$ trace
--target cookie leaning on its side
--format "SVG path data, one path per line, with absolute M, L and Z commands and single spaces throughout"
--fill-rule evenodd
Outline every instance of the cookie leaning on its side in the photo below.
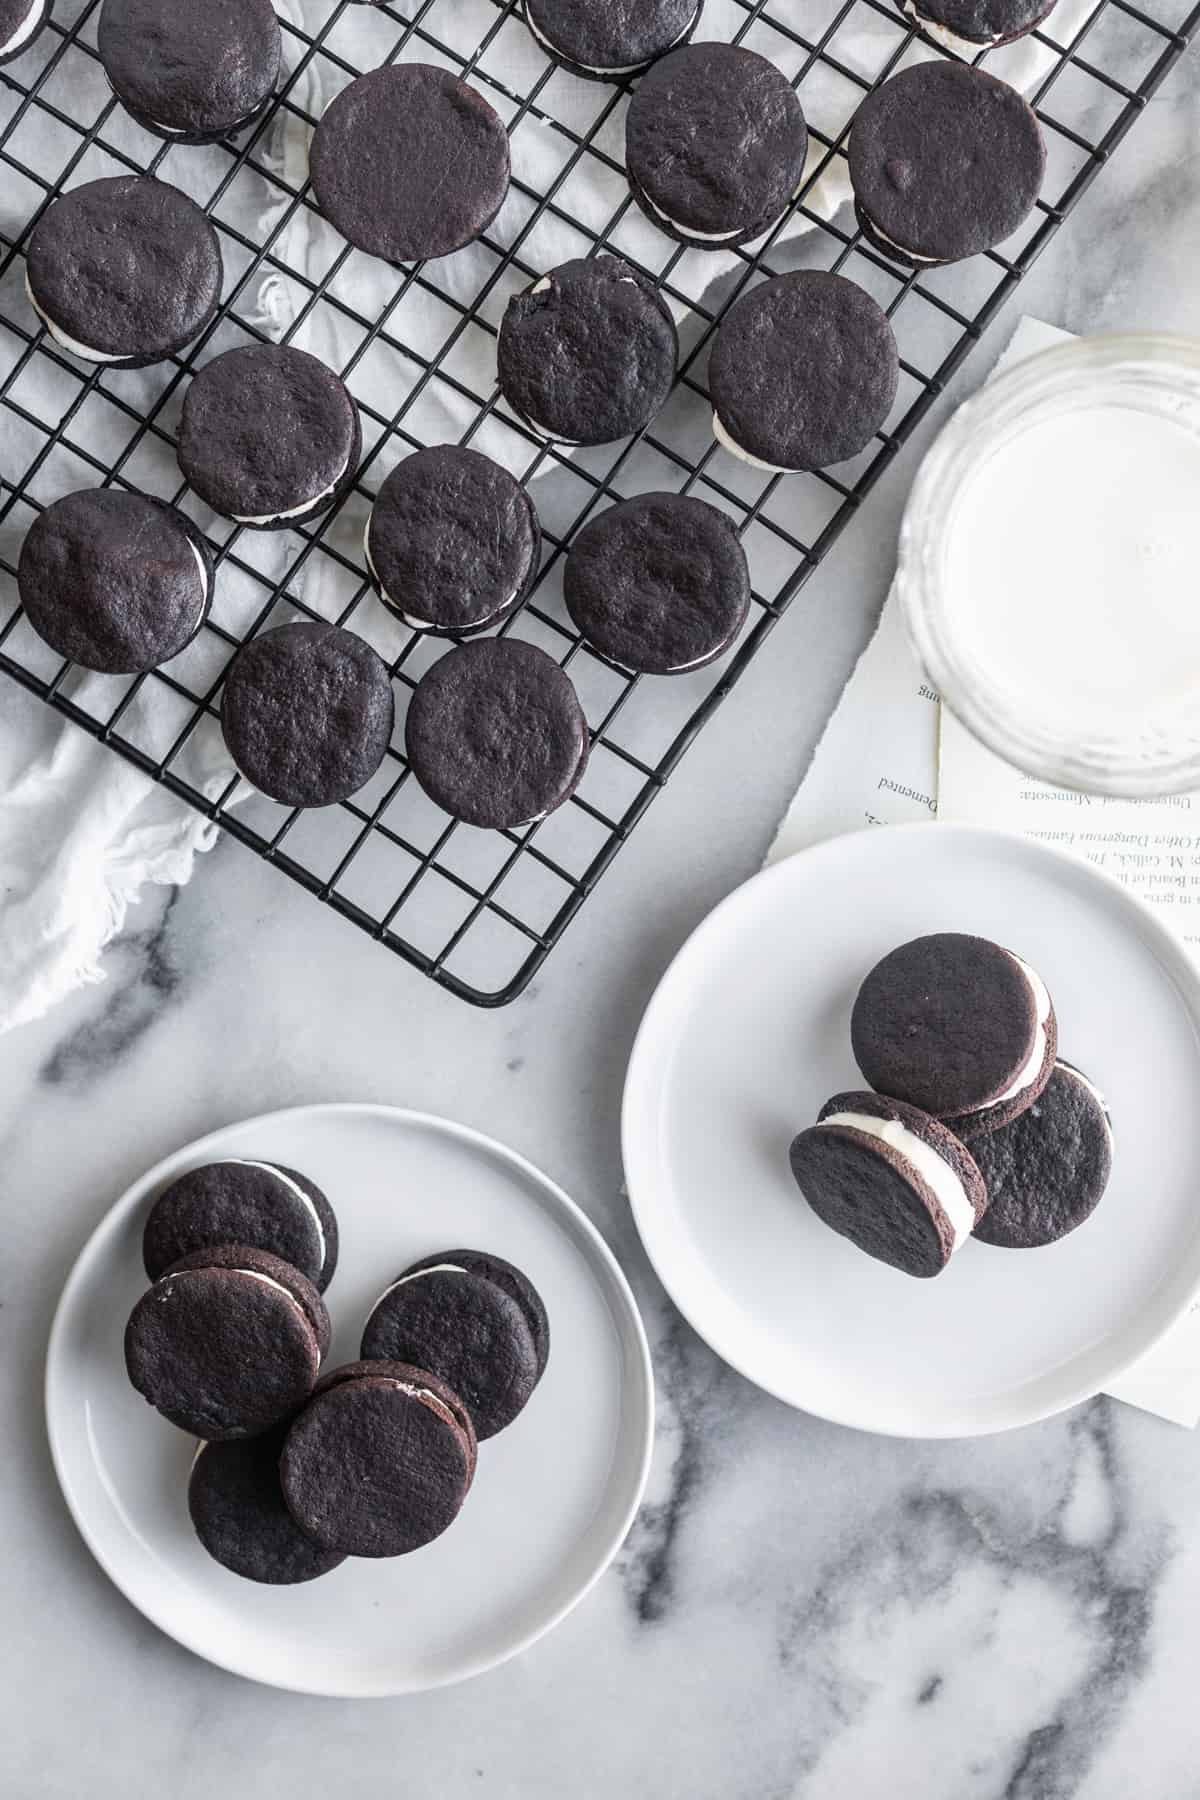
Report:
M 1096 1208 L 1106 1188 L 1112 1166 L 1113 1140 L 1111 1121 L 1102 1095 L 1078 1069 L 1059 1059 L 1039 1098 L 1013 1121 L 973 1141 L 972 1148 L 988 1186 L 990 1208 L 977 1234 L 984 1243 L 1007 1248 L 1033 1248 L 1054 1242 L 1081 1226 Z
M 158 1197 L 147 1216 L 142 1245 L 144 1267 L 151 1280 L 157 1280 L 181 1258 L 197 1251 L 235 1243 L 249 1245 L 285 1259 L 324 1293 L 337 1269 L 339 1228 L 332 1208 L 319 1187 L 293 1169 L 248 1159 L 227 1159 L 193 1168 L 177 1178 Z
M 698 24 L 704 0 L 524 0 L 523 10 L 528 27 L 539 43 L 573 73 L 594 80 L 618 80 L 646 69 L 655 60 L 688 39 Z
M 171 142 L 195 144 L 215 142 L 251 124 L 268 105 L 280 71 L 282 52 L 281 30 L 270 0 L 149 0 L 104 0 L 96 36 L 100 58 L 111 88 L 133 118 L 148 131 Z

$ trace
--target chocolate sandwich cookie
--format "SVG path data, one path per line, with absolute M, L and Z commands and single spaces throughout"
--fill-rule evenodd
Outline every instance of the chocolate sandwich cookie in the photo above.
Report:
M 448 445 L 420 450 L 399 463 L 382 485 L 368 521 L 364 542 L 367 566 L 379 597 L 414 630 L 461 635 L 499 624 L 522 603 L 536 579 L 541 529 L 532 501 L 516 479 L 489 458 L 469 448 Z
M 111 88 L 133 118 L 148 131 L 174 142 L 203 143 L 216 141 L 252 123 L 264 109 L 275 88 L 281 64 L 281 32 L 270 0 L 152 0 L 104 0 L 98 27 L 98 51 Z
M 781 219 L 801 186 L 807 150 L 807 128 L 797 93 L 775 64 L 751 50 L 725 43 L 709 42 L 680 48 L 658 61 L 640 83 L 629 108 L 626 127 L 626 164 L 631 190 L 643 212 L 671 238 L 699 249 L 730 248 L 761 236 Z
M 981 51 L 1014 41 L 1034 30 L 1053 10 L 1057 0 L 900 0 L 900 10 L 925 38 L 952 53 L 970 59 Z
M 375 1304 L 364 1327 L 361 1356 L 410 1363 L 433 1371 L 462 1397 L 470 1413 L 478 1440 L 490 1438 L 512 1423 L 526 1405 L 544 1368 L 530 1315 L 540 1324 L 545 1321 L 544 1309 L 526 1280 L 512 1269 L 503 1282 L 492 1279 L 482 1258 L 470 1257 L 470 1266 L 447 1251 L 409 1268 L 393 1281 Z M 543 1341 L 548 1352 L 548 1332 Z
M 676 376 L 679 341 L 670 311 L 652 283 L 619 258 L 603 256 L 566 262 L 510 300 L 502 321 L 497 349 L 501 393 L 525 423 L 542 436 L 570 445 L 600 445 L 643 430 L 664 406 Z
M 868 239 L 888 257 L 916 266 L 945 264 L 988 250 L 1014 233 L 1032 210 L 1042 185 L 1047 150 L 1035 113 L 1015 89 L 975 66 L 938 60 L 902 70 L 866 96 L 855 115 L 848 142 L 849 169 L 860 223 Z
M 292 1585 L 309 1581 L 333 1571 L 344 1559 L 343 1553 L 322 1547 L 304 1533 L 287 1510 L 280 1481 L 279 1464 L 287 1426 L 250 1439 L 200 1443 L 193 1462 L 188 1485 L 188 1507 L 193 1526 L 206 1552 L 234 1574 L 267 1585 Z
M 361 453 L 361 427 L 358 409 L 340 378 L 316 357 L 287 345 L 257 345 L 235 348 L 215 357 L 194 375 L 185 397 L 178 437 L 178 459 L 182 473 L 197 494 L 215 511 L 243 525 L 271 530 L 303 525 L 332 508 L 353 485 Z
M 309 169 L 320 210 L 353 246 L 391 262 L 406 263 L 447 255 L 478 238 L 497 217 L 511 181 L 508 135 L 500 117 L 476 89 L 442 68 L 409 62 L 376 69 L 351 82 L 329 105 L 313 136 Z
M 845 461 L 863 450 L 886 420 L 896 396 L 899 371 L 898 349 L 888 318 L 870 295 L 845 277 L 821 271 L 799 271 L 768 279 L 735 302 L 720 324 L 710 357 L 709 386 L 713 407 L 713 431 L 719 443 L 741 461 L 772 472 L 816 470 Z
M 0 65 L 13 60 L 31 46 L 50 15 L 53 0 L 0 0 Z
M 1057 1023 L 1048 991 L 1038 974 L 1015 954 L 984 938 L 958 933 L 937 933 L 910 941 L 885 956 L 866 977 L 854 1003 L 851 1020 L 851 1048 L 870 1086 L 920 1107 L 946 1122 L 957 1135 L 969 1139 L 1008 1123 L 1033 1104 L 1049 1080 L 1057 1051 Z
M 206 541 L 188 518 L 163 502 L 119 489 L 91 489 L 70 494 L 52 503 L 36 518 L 23 543 L 18 566 L 18 593 L 34 630 L 61 655 L 85 668 L 112 674 L 134 673 L 159 666 L 176 655 L 194 638 L 208 614 L 213 586 L 213 569 Z
M 227 1159 L 188 1170 L 161 1193 L 150 1210 L 143 1232 L 143 1262 L 149 1279 L 156 1280 L 183 1257 L 197 1251 L 237 1243 L 268 1251 L 300 1270 L 323 1293 L 338 1266 L 338 1228 L 333 1209 L 320 1189 L 303 1175 L 288 1167 L 246 1159 Z
M 180 352 L 215 317 L 222 279 L 222 263 L 216 232 L 202 210 L 176 187 L 148 176 L 126 175 L 91 181 L 64 194 L 42 214 L 28 242 L 26 278 L 28 298 L 58 345 L 86 362 L 123 367 L 145 367 Z
M 919 1108 L 868 1091 L 837 1094 L 822 1108 L 816 1125 L 798 1134 L 790 1148 L 792 1174 L 813 1211 L 827 1225 L 873 1257 L 917 1278 L 937 1276 L 977 1227 L 987 1208 L 986 1184 L 968 1149 L 946 1128 Z
M 407 1554 L 436 1539 L 455 1521 L 472 1482 L 476 1458 L 475 1437 L 467 1407 L 433 1372 L 386 1361 L 352 1364 L 331 1373 L 292 1425 L 284 1445 L 279 1471 L 286 1504 L 300 1528 L 320 1544 L 348 1555 L 377 1558 Z
M 453 818 L 480 827 L 509 830 L 535 822 L 565 802 L 580 784 L 588 758 L 588 726 L 573 685 L 563 669 L 538 647 L 509 638 L 475 640 L 455 648 L 425 673 L 411 698 L 406 723 L 406 751 L 410 767 L 425 792 Z
M 749 569 L 741 541 L 730 519 L 700 499 L 672 493 L 651 493 L 618 503 L 588 523 L 570 546 L 564 574 L 564 597 L 570 617 L 588 642 L 608 658 L 635 672 L 670 674 L 700 667 L 726 652 L 745 623 L 751 596 Z
M 149 1288 L 134 1308 L 125 1329 L 125 1360 L 130 1382 L 170 1422 L 197 1436 L 216 1441 L 252 1436 L 290 1417 L 311 1393 L 330 1335 L 329 1315 L 317 1290 L 297 1269 L 270 1253 L 247 1246 L 227 1245 L 186 1255 Z
M 534 1342 L 538 1380 L 544 1372 L 549 1359 L 551 1334 L 548 1314 L 541 1296 L 529 1277 L 511 1263 L 493 1253 L 457 1248 L 435 1253 L 411 1265 L 409 1274 L 442 1265 L 450 1264 L 493 1282 L 512 1298 L 522 1310 Z
M 370 645 L 353 633 L 332 625 L 308 621 L 274 628 L 245 644 L 235 657 L 225 677 L 221 719 L 226 745 L 241 774 L 263 793 L 287 806 L 322 807 L 350 797 L 375 775 L 387 751 L 394 726 L 394 699 L 387 667 Z
M 1010 1248 L 1031 1248 L 1053 1243 L 1085 1222 L 1102 1198 L 1111 1173 L 1113 1146 L 1111 1119 L 1103 1096 L 1077 1068 L 1059 1059 L 1038 1099 L 1013 1121 L 973 1141 L 971 1147 L 989 1189 L 989 1208 L 977 1234 L 987 1244 Z
M 540 44 L 575 74 L 596 80 L 617 79 L 640 72 L 661 56 L 689 39 L 699 20 L 704 0 L 524 0 L 524 14 L 529 28 Z

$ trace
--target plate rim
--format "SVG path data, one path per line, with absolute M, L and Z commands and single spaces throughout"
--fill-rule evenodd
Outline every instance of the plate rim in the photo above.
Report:
M 479 1129 L 435 1113 L 378 1102 L 330 1101 L 303 1103 L 229 1121 L 167 1154 L 129 1183 L 95 1223 L 73 1261 L 57 1301 L 47 1342 L 43 1392 L 45 1425 L 55 1477 L 73 1523 L 94 1560 L 126 1601 L 155 1627 L 192 1654 L 233 1675 L 276 1690 L 334 1699 L 384 1699 L 435 1691 L 470 1681 L 521 1655 L 554 1630 L 589 1595 L 612 1564 L 641 1510 L 648 1482 L 655 1439 L 657 1401 L 652 1358 L 644 1322 L 626 1273 L 598 1227 L 564 1189 L 527 1157 Z M 595 1567 L 567 1601 L 499 1653 L 473 1658 L 451 1673 L 418 1683 L 332 1686 L 266 1676 L 235 1655 L 218 1654 L 171 1614 L 171 1607 L 145 1603 L 100 1548 L 65 1465 L 65 1447 L 69 1434 L 63 1415 L 69 1392 L 61 1365 L 65 1339 L 75 1304 L 117 1215 L 134 1209 L 154 1186 L 233 1131 L 317 1116 L 378 1116 L 406 1126 L 435 1131 L 503 1161 L 541 1189 L 577 1227 L 607 1275 L 622 1306 L 635 1353 L 633 1364 L 642 1393 L 644 1418 L 637 1467 L 629 1501 L 605 1541 Z
M 674 1306 L 713 1352 L 745 1379 L 787 1406 L 838 1426 L 877 1436 L 923 1443 L 999 1435 L 1053 1418 L 1105 1390 L 1085 1382 L 1055 1403 L 1035 1406 L 1009 1421 L 981 1422 L 970 1428 L 910 1429 L 864 1421 L 834 1408 L 806 1404 L 751 1366 L 719 1327 L 714 1328 L 690 1303 L 682 1284 L 676 1284 L 670 1254 L 659 1256 L 664 1244 L 663 1228 L 650 1223 L 654 1204 L 643 1207 L 642 1184 L 651 1160 L 634 1117 L 645 1080 L 642 1064 L 654 1065 L 648 1050 L 683 964 L 723 916 L 744 902 L 746 894 L 780 880 L 791 866 L 835 857 L 855 840 L 938 835 L 1001 846 L 1065 868 L 1114 899 L 1135 916 L 1162 951 L 1173 979 L 1178 982 L 1200 1039 L 1200 973 L 1181 944 L 1144 900 L 1113 876 L 1080 857 L 1022 833 L 963 822 L 931 819 L 861 827 L 818 840 L 763 866 L 724 897 L 693 927 L 662 973 L 639 1022 L 630 1053 L 622 1095 L 621 1116 L 622 1161 L 631 1210 L 645 1253 Z M 1129 1355 L 1114 1363 L 1102 1379 L 1114 1382 L 1159 1343 L 1200 1299 L 1200 1273 L 1181 1300 Z

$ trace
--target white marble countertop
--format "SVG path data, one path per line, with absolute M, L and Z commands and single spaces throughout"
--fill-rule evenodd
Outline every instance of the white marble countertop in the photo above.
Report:
M 527 995 L 505 1012 L 470 1012 L 231 843 L 218 847 L 182 894 L 149 898 L 109 960 L 110 978 L 0 1047 L 0 1163 L 9 1234 L 0 1285 L 0 1394 L 8 1455 L 0 1499 L 5 1549 L 0 1716 L 0 1791 L 14 1800 L 205 1799 L 217 1792 L 285 1797 L 335 1792 L 594 1800 L 640 1791 L 657 1800 L 1042 1800 L 1194 1797 L 1200 1758 L 1192 1609 L 1200 1613 L 1200 1445 L 1192 1435 L 1102 1399 L 1037 1428 L 992 1440 L 931 1445 L 870 1439 L 789 1412 L 722 1367 L 671 1311 L 641 1255 L 620 1191 L 618 1111 L 624 1065 L 638 1017 L 667 959 L 709 907 L 757 866 L 887 589 L 899 509 L 926 425 L 708 730 Z M 460 1689 L 397 1702 L 320 1702 L 253 1687 L 195 1659 L 148 1626 L 109 1585 L 78 1539 L 53 1482 L 41 1413 L 41 1363 L 55 1297 L 84 1236 L 127 1181 L 174 1146 L 225 1121 L 292 1102 L 372 1098 L 453 1114 L 512 1143 L 563 1183 L 607 1233 L 634 1279 L 653 1343 L 661 1393 L 660 1439 L 648 1505 L 616 1567 L 561 1629 L 516 1663 Z M 1078 331 L 1138 326 L 1200 331 L 1200 61 L 1186 59 L 1024 286 L 1018 306 Z M 974 386 L 1016 320 L 1011 306 L 957 386 Z

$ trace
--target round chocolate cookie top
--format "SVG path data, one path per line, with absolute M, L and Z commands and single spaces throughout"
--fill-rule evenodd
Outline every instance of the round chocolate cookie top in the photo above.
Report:
M 871 1086 L 947 1120 L 1007 1102 L 1014 1087 L 1021 1106 L 1031 1104 L 1044 1083 L 1040 1074 L 1052 1012 L 1038 979 L 1015 955 L 987 939 L 962 933 L 937 933 L 915 939 L 891 951 L 867 975 L 853 1005 L 850 1036 L 856 1061 Z
M 601 79 L 635 73 L 688 38 L 699 20 L 704 0 L 525 0 L 525 18 L 537 40 L 577 73 Z
M 407 62 L 378 68 L 351 82 L 330 104 L 314 133 L 310 155 L 311 176 L 320 210 L 353 246 L 389 261 L 407 263 L 447 255 L 476 239 L 495 219 L 507 194 L 510 177 L 509 138 L 500 117 L 476 89 L 440 67 Z
M 678 362 L 678 337 L 669 311 L 654 285 L 617 256 L 603 256 L 567 262 L 509 301 L 501 326 L 498 348 L 499 382 L 504 397 L 524 421 L 544 436 L 570 444 L 599 445 L 645 429 L 665 404 L 674 381 Z
M 281 32 L 270 0 L 152 0 L 104 0 L 98 27 L 98 53 L 115 94 L 138 121 L 165 136 L 186 141 L 214 141 L 251 120 L 269 98 L 278 77 L 281 60 Z
M 605 656 L 633 671 L 667 675 L 711 662 L 731 645 L 745 621 L 751 597 L 749 570 L 741 541 L 730 519 L 702 500 L 672 493 L 650 493 L 616 504 L 589 522 L 570 545 L 564 576 L 564 594 L 568 612 L 585 639 Z
M 337 1268 L 338 1228 L 332 1208 L 319 1188 L 296 1170 L 257 1161 L 230 1159 L 199 1166 L 178 1177 L 159 1196 L 150 1210 L 143 1232 L 143 1261 L 148 1276 L 154 1281 L 181 1258 L 198 1251 L 234 1244 L 249 1245 L 275 1254 L 299 1270 L 323 1293 Z
M 14 59 L 28 49 L 46 22 L 51 10 L 52 0 L 0 0 L 0 64 Z
M 847 460 L 862 451 L 885 421 L 895 399 L 899 372 L 898 349 L 889 320 L 871 296 L 843 276 L 817 271 L 799 271 L 768 279 L 735 302 L 720 324 L 710 358 L 709 381 L 717 439 L 740 459 L 771 470 L 815 470 Z
M 720 249 L 758 236 L 781 218 L 800 186 L 806 158 L 807 128 L 797 93 L 774 63 L 753 51 L 727 43 L 707 42 L 683 47 L 660 59 L 641 81 L 629 108 L 626 127 L 626 163 L 633 195 L 649 218 L 672 236 L 701 248 Z
M 360 1354 L 366 1359 L 389 1359 L 430 1369 L 459 1394 L 468 1407 L 479 1441 L 495 1435 L 513 1421 L 527 1404 L 540 1375 L 537 1351 L 524 1307 L 504 1287 L 447 1259 L 436 1263 L 429 1259 L 398 1277 L 377 1301 L 364 1327 Z
M 332 1382 L 306 1406 L 294 1422 L 285 1441 L 280 1470 L 286 1504 L 301 1529 L 328 1548 L 351 1555 L 378 1558 L 410 1553 L 435 1539 L 453 1523 L 469 1490 L 474 1466 L 474 1445 L 468 1422 L 441 1397 L 441 1387 L 416 1368 L 404 1373 L 356 1373 Z
M 419 450 L 399 463 L 382 485 L 367 525 L 366 556 L 376 588 L 384 602 L 414 628 L 454 634 L 481 630 L 506 618 L 525 598 L 537 572 L 540 530 L 532 501 L 514 477 L 488 457 L 468 448 L 450 445 Z
M 394 724 L 394 700 L 387 666 L 366 641 L 344 629 L 324 623 L 306 622 L 275 627 L 242 646 L 226 674 L 221 714 L 222 728 L 229 752 L 241 773 L 264 794 L 291 807 L 324 806 L 349 797 L 374 776 L 387 752 Z
M 796 1136 L 789 1151 L 792 1173 L 813 1211 L 826 1224 L 868 1254 L 912 1276 L 926 1278 L 939 1274 L 976 1227 L 988 1204 L 985 1183 L 969 1152 L 945 1127 L 919 1109 L 874 1093 L 850 1092 L 835 1096 L 822 1108 L 817 1124 Z
M 1111 1172 L 1113 1145 L 1111 1124 L 1104 1099 L 1081 1072 L 1060 1059 L 1038 1099 L 1013 1121 L 981 1137 L 970 1146 L 988 1185 L 990 1203 L 977 1235 L 987 1244 L 1011 1248 L 1030 1248 L 1052 1243 L 1077 1228 L 1091 1215 L 1104 1193 Z
M 314 1398 L 337 1386 L 366 1377 L 395 1380 L 424 1387 L 451 1412 L 466 1437 L 470 1480 L 473 1479 L 477 1463 L 477 1441 L 470 1412 L 462 1398 L 440 1377 L 432 1371 L 388 1359 L 363 1359 L 340 1365 L 321 1376 L 313 1391 Z
M 115 489 L 89 489 L 70 494 L 52 503 L 35 520 L 22 545 L 18 569 L 18 592 L 34 630 L 58 653 L 85 668 L 113 674 L 133 673 L 156 667 L 179 653 L 195 637 L 208 613 L 213 581 L 212 565 L 204 538 L 185 516 L 161 501 Z
M 330 1572 L 344 1560 L 342 1553 L 323 1548 L 302 1531 L 286 1508 L 278 1468 L 287 1427 L 279 1427 L 255 1438 L 200 1444 L 188 1482 L 188 1508 L 195 1531 L 207 1553 L 236 1575 L 265 1584 L 290 1585 L 309 1581 Z
M 30 297 L 57 341 L 86 360 L 142 366 L 167 358 L 192 340 L 216 315 L 223 265 L 214 227 L 198 206 L 176 187 L 148 176 L 125 175 L 88 182 L 63 194 L 43 213 L 30 237 L 27 254 L 27 279 Z
M 1046 162 L 1046 146 L 1035 114 L 1015 88 L 968 64 L 938 60 L 902 70 L 866 96 L 855 115 L 848 142 L 849 170 L 861 221 L 870 238 L 887 254 L 914 263 L 947 263 L 984 251 L 1008 238 L 1031 212 L 1041 187 Z
M 451 651 L 425 673 L 411 699 L 406 724 L 406 750 L 411 769 L 425 792 L 454 818 L 475 826 L 502 829 L 530 824 L 563 803 L 577 787 L 587 763 L 588 727 L 574 687 L 564 670 L 537 646 L 509 638 L 474 640 Z
M 229 1246 L 183 1258 L 138 1301 L 125 1328 L 125 1359 L 130 1381 L 146 1400 L 175 1425 L 205 1439 L 220 1440 L 252 1436 L 288 1418 L 305 1401 L 314 1384 L 329 1332 L 328 1315 L 313 1285 L 282 1259 L 245 1246 Z
M 330 508 L 354 480 L 361 449 L 361 426 L 357 408 L 340 378 L 316 357 L 293 347 L 255 344 L 228 350 L 203 366 L 192 379 L 185 398 L 178 439 L 178 463 L 189 484 L 213 510 L 242 524 L 272 528 L 294 524 Z
M 457 1248 L 433 1254 L 411 1265 L 409 1274 L 448 1263 L 495 1283 L 516 1302 L 524 1314 L 534 1342 L 539 1380 L 548 1363 L 550 1348 L 550 1325 L 546 1308 L 538 1291 L 529 1277 L 511 1263 L 492 1253 Z
M 935 43 L 971 56 L 980 49 L 1012 42 L 1031 31 L 1053 11 L 1055 0 L 987 0 L 900 0 L 900 10 Z

